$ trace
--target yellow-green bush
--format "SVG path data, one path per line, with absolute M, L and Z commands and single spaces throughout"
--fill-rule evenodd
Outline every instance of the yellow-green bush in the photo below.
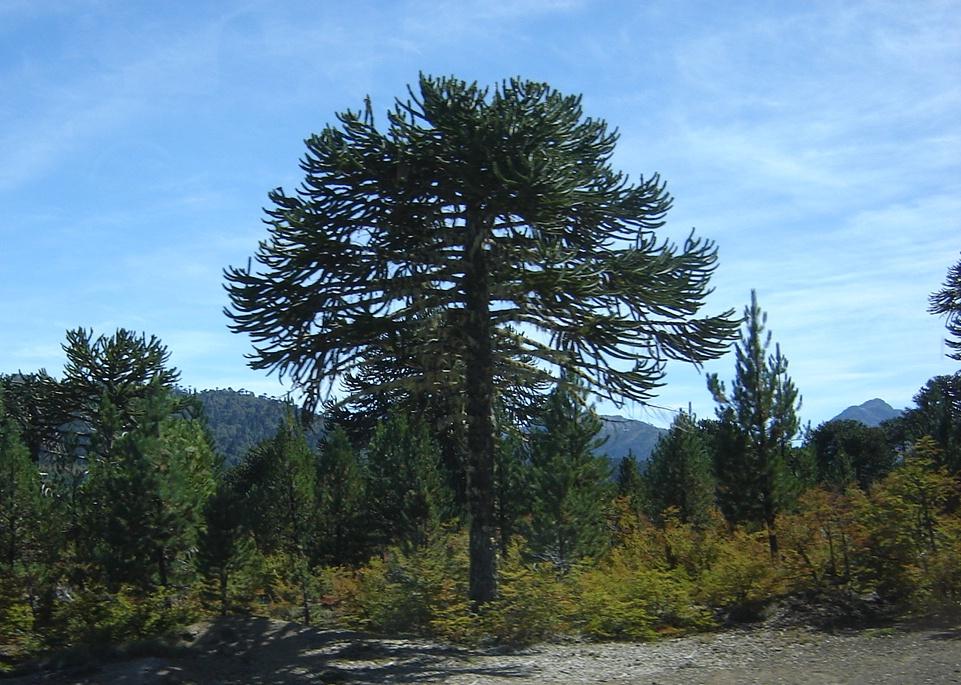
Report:
M 346 626 L 377 632 L 413 632 L 433 634 L 451 639 L 463 639 L 467 630 L 467 573 L 466 538 L 461 534 L 437 531 L 432 533 L 426 545 L 407 551 L 399 547 L 392 547 L 381 556 L 370 559 L 368 563 L 351 573 L 343 571 L 327 571 L 330 600 L 340 621 Z
M 574 610 L 570 586 L 560 579 L 553 564 L 539 563 L 526 563 L 521 556 L 519 547 L 515 546 L 507 558 L 501 564 L 497 598 L 483 609 L 481 623 L 478 627 L 482 632 L 499 642 L 511 644 L 532 644 L 568 630 L 568 615 Z
M 856 517 L 856 505 L 864 496 L 854 487 L 843 493 L 821 488 L 814 488 L 802 494 L 794 512 L 778 516 L 777 531 L 781 546 L 781 562 L 788 588 L 795 591 L 823 591 L 846 586 L 851 579 L 852 567 L 852 556 L 863 539 L 863 530 Z
M 22 589 L 23 585 L 17 577 L 12 574 L 0 574 L 0 657 L 5 653 L 19 657 L 23 656 L 36 646 L 37 641 L 33 632 L 34 624 L 33 612 Z M 0 668 L 2 668 L 2 657 L 0 659 Z
M 921 607 L 948 601 L 956 595 L 958 579 L 954 570 L 958 565 L 958 512 L 949 506 L 958 498 L 959 483 L 919 448 L 930 448 L 923 439 L 918 446 L 920 454 L 912 456 L 873 487 L 868 495 L 857 502 L 857 515 L 864 532 L 864 540 L 857 553 L 856 566 L 857 582 L 862 590 L 873 590 L 883 598 L 898 602 L 910 607 Z
M 956 511 L 954 516 L 941 522 L 938 548 L 927 558 L 922 578 L 923 594 L 918 593 L 915 603 L 918 608 L 936 610 L 961 607 L 961 519 Z
M 751 610 L 760 604 L 783 593 L 785 586 L 780 570 L 770 559 L 767 535 L 765 531 L 751 532 L 738 528 L 717 543 L 717 556 L 710 568 L 706 569 L 699 577 L 697 596 L 705 603 L 714 607 L 732 608 L 738 613 Z
M 266 557 L 252 558 L 245 572 L 237 578 L 235 588 L 237 602 L 242 606 L 246 604 L 254 612 L 285 620 L 303 620 L 304 591 L 308 596 L 308 601 L 312 606 L 320 596 L 319 579 L 312 569 L 308 568 L 306 559 L 302 556 L 283 553 L 276 553 Z
M 645 524 L 621 538 L 621 544 L 611 549 L 605 557 L 594 563 L 581 565 L 572 576 L 577 627 L 585 633 L 598 638 L 648 640 L 660 636 L 704 628 L 711 624 L 710 616 L 695 600 L 695 585 L 685 566 L 689 564 L 696 566 L 700 563 L 692 542 L 695 536 L 695 529 L 674 521 L 673 526 L 661 531 Z M 672 563 L 667 558 L 684 559 L 687 563 Z
M 105 647 L 135 640 L 165 635 L 177 627 L 194 621 L 199 615 L 199 604 L 192 596 L 181 596 L 171 591 L 160 589 L 145 596 L 140 596 L 130 588 L 124 587 L 114 594 L 101 589 L 90 589 L 76 592 L 72 597 L 61 602 L 55 613 L 55 641 L 63 645 L 81 645 Z

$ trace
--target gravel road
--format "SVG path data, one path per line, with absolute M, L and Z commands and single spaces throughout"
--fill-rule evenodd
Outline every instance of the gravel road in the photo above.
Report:
M 742 684 L 934 684 L 961 683 L 961 621 L 834 633 L 795 628 L 757 627 L 640 644 L 571 642 L 544 645 L 514 652 L 451 647 L 423 640 L 379 639 L 348 632 L 319 630 L 265 619 L 231 619 L 193 628 L 182 649 L 169 654 L 40 673 L 5 681 L 17 685 L 40 683 L 62 685 L 127 684 L 300 684 L 449 683 L 453 685 L 520 685 L 524 683 L 564 684 L 603 683 L 649 685 Z

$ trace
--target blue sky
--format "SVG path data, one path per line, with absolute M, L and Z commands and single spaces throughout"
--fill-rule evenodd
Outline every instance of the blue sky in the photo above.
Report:
M 157 335 L 167 344 L 187 386 L 242 388 L 280 395 L 278 382 L 244 366 L 249 341 L 226 330 L 222 268 L 245 263 L 265 234 L 261 211 L 270 188 L 296 186 L 303 139 L 370 94 L 377 112 L 384 112 L 421 71 L 490 83 L 515 75 L 547 82 L 566 93 L 583 93 L 584 110 L 621 130 L 614 166 L 636 177 L 660 171 L 676 201 L 664 234 L 681 240 L 691 228 L 718 243 L 721 257 L 709 309 L 744 308 L 754 287 L 805 401 L 801 415 L 815 424 L 873 396 L 904 407 L 927 378 L 959 369 L 943 352 L 944 322 L 926 313 L 927 298 L 961 254 L 961 2 L 611 2 L 567 0 L 462 0 L 455 2 L 164 2 L 0 0 L 0 372 L 42 368 L 59 375 L 65 330 L 83 325 L 108 334 L 120 326 Z M 655 404 L 712 415 L 713 404 L 698 371 L 675 363 Z M 667 412 L 627 405 L 620 413 L 661 424 L 671 420 Z M 733 375 L 733 354 L 706 367 L 727 379 Z

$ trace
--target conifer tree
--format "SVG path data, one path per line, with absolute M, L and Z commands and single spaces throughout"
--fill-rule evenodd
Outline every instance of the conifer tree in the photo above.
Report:
M 84 556 L 96 564 L 108 585 L 114 588 L 131 583 L 146 592 L 155 587 L 169 587 L 187 566 L 180 563 L 196 545 L 204 523 L 204 507 L 214 488 L 214 456 L 200 422 L 171 417 L 171 407 L 177 400 L 159 395 L 135 401 L 130 407 L 139 415 L 137 428 L 119 435 L 111 426 L 105 426 L 113 437 L 110 444 L 92 464 L 81 490 L 85 516 L 82 544 Z
M 327 433 L 318 462 L 317 489 L 317 504 L 318 508 L 320 557 L 330 564 L 339 565 L 361 561 L 365 546 L 364 514 L 366 499 L 363 470 L 357 454 L 342 428 L 335 426 Z
M 599 553 L 605 545 L 605 515 L 611 492 L 610 466 L 606 458 L 595 454 L 605 440 L 598 437 L 602 424 L 592 408 L 584 407 L 582 395 L 562 385 L 556 388 L 548 398 L 538 424 L 530 436 L 531 517 L 528 536 L 531 548 L 537 556 L 551 560 L 561 568 L 566 568 L 574 559 Z
M 945 466 L 954 473 L 961 473 L 961 371 L 951 375 L 937 376 L 927 381 L 914 397 L 915 406 L 907 409 L 902 415 L 883 424 L 889 439 L 904 451 L 910 449 L 913 443 L 926 436 L 932 438 L 940 449 L 937 464 Z
M 179 371 L 168 366 L 170 354 L 168 350 L 156 336 L 147 337 L 122 328 L 110 336 L 101 335 L 94 339 L 92 330 L 79 328 L 67 331 L 66 342 L 62 345 L 67 358 L 64 368 L 62 385 L 74 422 L 72 427 L 89 440 L 96 438 L 103 449 L 109 450 L 116 436 L 136 427 L 143 418 L 142 413 L 151 398 L 167 396 L 179 378 Z M 181 402 L 167 402 L 173 414 L 183 409 Z
M 424 543 L 430 530 L 444 519 L 451 506 L 449 491 L 445 487 L 440 471 L 439 452 L 425 425 L 414 417 L 409 418 L 399 412 L 393 412 L 386 421 L 378 424 L 367 450 L 365 468 L 368 529 L 373 535 L 372 542 L 381 547 L 391 544 L 402 544 L 418 546 Z
M 6 414 L 4 402 L 4 393 L 0 390 L 0 573 L 14 574 L 36 551 L 42 508 L 40 479 L 37 466 L 32 460 L 25 444 L 21 441 L 19 428 L 13 419 Z
M 961 361 L 961 259 L 949 269 L 942 289 L 932 294 L 929 299 L 929 313 L 945 316 L 946 322 L 946 329 L 951 337 L 945 340 L 946 346 L 955 351 L 947 355 L 952 358 Z
M 719 436 L 724 447 L 716 452 L 716 472 L 721 485 L 744 502 L 744 512 L 767 527 L 771 557 L 778 556 L 778 542 L 775 524 L 777 515 L 785 504 L 790 487 L 786 462 L 793 439 L 800 428 L 797 413 L 800 403 L 797 390 L 787 373 L 788 362 L 776 344 L 774 354 L 768 354 L 772 333 L 765 334 L 766 316 L 757 303 L 756 293 L 752 290 L 750 306 L 746 307 L 741 341 L 736 346 L 736 374 L 729 395 L 716 373 L 708 375 L 708 386 L 718 404 L 717 415 L 723 426 Z
M 62 438 L 63 427 L 70 419 L 69 405 L 61 384 L 43 370 L 33 373 L 19 373 L 0 377 L 0 388 L 4 393 L 7 416 L 17 424 L 21 438 L 28 449 L 34 463 L 51 462 L 63 451 Z
M 715 483 L 712 461 L 704 438 L 692 414 L 681 412 L 675 418 L 668 433 L 661 438 L 650 458 L 644 472 L 652 514 L 657 518 L 669 507 L 675 507 L 682 521 L 698 525 L 706 525 L 715 503 Z
M 216 598 L 220 614 L 225 616 L 229 611 L 233 577 L 247 566 L 253 554 L 253 545 L 244 525 L 244 518 L 242 494 L 238 492 L 233 478 L 228 475 L 222 477 L 213 495 L 208 499 L 204 511 L 205 524 L 198 540 L 197 557 L 199 570 L 213 585 L 212 595 Z
M 497 365 L 512 366 L 512 376 L 528 386 L 567 375 L 581 380 L 587 390 L 618 401 L 648 399 L 659 384 L 666 358 L 698 363 L 722 355 L 737 328 L 730 313 L 698 318 L 717 259 L 714 245 L 691 236 L 680 246 L 656 239 L 671 201 L 658 175 L 631 183 L 609 163 L 618 137 L 601 121 L 583 117 L 579 98 L 563 96 L 546 85 L 514 79 L 490 90 L 454 79 L 421 77 L 417 94 L 395 104 L 385 132 L 376 127 L 369 100 L 365 111 L 338 114 L 339 123 L 308 139 L 304 183 L 292 196 L 279 189 L 270 194 L 269 238 L 261 243 L 254 266 L 226 270 L 233 331 L 251 334 L 255 347 L 250 366 L 277 372 L 305 391 L 308 405 L 318 402 L 336 381 L 362 364 L 374 349 L 389 352 L 414 339 L 426 312 L 444 312 L 444 332 L 424 348 L 458 361 L 455 375 L 429 366 L 415 369 L 424 384 L 455 387 L 465 392 L 468 497 L 470 514 L 470 597 L 479 604 L 496 596 L 494 508 L 495 378 Z M 533 328 L 546 334 L 535 337 L 524 332 Z
M 616 472 L 615 481 L 617 496 L 624 499 L 634 515 L 640 515 L 647 509 L 646 504 L 649 499 L 641 472 L 641 468 L 636 457 L 633 452 L 629 450 L 628 454 L 620 459 Z
M 869 486 L 889 472 L 896 465 L 896 454 L 886 440 L 884 431 L 877 427 L 869 427 L 857 421 L 845 420 L 833 420 L 822 424 L 810 435 L 809 444 L 813 452 L 819 481 L 843 490 L 850 485 L 856 485 L 866 491 Z
M 293 566 L 292 571 L 298 585 L 305 622 L 311 623 L 312 580 L 310 570 L 316 551 L 317 516 L 317 459 L 308 446 L 302 425 L 294 419 L 292 407 L 274 437 L 261 443 L 250 451 L 244 461 L 238 466 L 237 483 L 247 515 L 247 525 L 252 532 L 260 550 L 266 554 L 279 553 L 286 555 Z
M 531 489 L 530 476 L 530 464 L 528 459 L 525 438 L 517 426 L 502 422 L 503 429 L 498 438 L 494 472 L 495 494 L 495 518 L 499 535 L 499 550 L 501 557 L 507 557 L 512 537 L 522 529 L 522 518 L 530 512 Z

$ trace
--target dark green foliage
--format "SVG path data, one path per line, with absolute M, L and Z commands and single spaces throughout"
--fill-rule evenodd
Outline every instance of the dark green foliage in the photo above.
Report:
M 729 395 L 716 373 L 708 376 L 708 386 L 719 405 L 717 414 L 722 426 L 714 435 L 716 471 L 719 483 L 729 504 L 732 498 L 741 500 L 736 506 L 735 520 L 754 520 L 764 524 L 768 532 L 771 555 L 777 556 L 778 546 L 775 522 L 777 514 L 783 507 L 792 489 L 787 466 L 792 441 L 800 429 L 797 413 L 800 403 L 797 390 L 787 373 L 787 362 L 776 345 L 774 354 L 768 354 L 771 338 L 770 331 L 765 335 L 766 316 L 757 303 L 756 293 L 752 290 L 750 306 L 745 308 L 745 322 L 741 341 L 736 347 L 736 375 Z
M 42 508 L 40 479 L 37 467 L 21 439 L 19 425 L 5 412 L 4 393 L 0 390 L 0 574 L 14 574 L 37 555 Z
M 762 517 L 756 499 L 744 496 L 754 488 L 757 475 L 752 469 L 752 461 L 745 436 L 738 430 L 732 410 L 727 409 L 720 419 L 712 420 L 700 420 L 699 425 L 712 458 L 716 485 L 716 503 L 727 521 L 732 524 L 761 520 Z
M 235 465 L 241 461 L 246 453 L 256 445 L 276 435 L 279 426 L 285 421 L 290 406 L 282 400 L 262 395 L 258 396 L 248 391 L 228 389 L 201 390 L 190 396 L 199 401 L 211 437 L 218 453 L 222 455 L 227 465 Z M 322 422 L 316 416 L 306 430 L 308 444 L 313 447 L 318 445 L 322 436 Z
M 63 452 L 62 429 L 70 420 L 70 408 L 61 384 L 41 369 L 35 373 L 24 374 L 20 373 L 0 377 L 0 388 L 3 392 L 7 415 L 16 425 L 34 463 L 50 462 Z
M 707 525 L 715 500 L 715 483 L 712 460 L 705 439 L 693 417 L 682 412 L 675 418 L 667 435 L 663 437 L 646 465 L 644 476 L 652 514 L 657 520 L 669 508 L 675 508 L 681 521 L 699 526 Z
M 931 295 L 929 299 L 929 313 L 945 316 L 946 321 L 946 328 L 950 336 L 944 343 L 954 352 L 947 354 L 951 358 L 961 361 L 961 259 L 949 269 L 944 284 L 941 290 Z
M 254 447 L 236 468 L 236 486 L 243 497 L 243 507 L 247 517 L 247 526 L 253 533 L 259 549 L 268 554 L 279 552 L 308 556 L 313 538 L 316 507 L 316 458 L 307 445 L 303 430 L 293 417 L 292 409 L 273 437 Z
M 810 435 L 809 444 L 815 459 L 818 481 L 844 490 L 848 485 L 855 484 L 865 490 L 874 482 L 890 471 L 896 464 L 896 453 L 888 443 L 883 429 L 869 427 L 855 421 L 843 420 L 834 420 L 822 424 Z
M 97 437 L 101 449 L 110 450 L 115 437 L 124 431 L 135 428 L 143 417 L 141 413 L 147 405 L 147 400 L 170 392 L 179 378 L 179 371 L 168 367 L 170 353 L 156 336 L 147 337 L 122 328 L 109 337 L 101 335 L 94 339 L 93 332 L 79 328 L 67 332 L 67 339 L 63 346 L 67 359 L 64 368 L 62 385 L 68 400 L 75 423 L 74 427 L 80 434 Z M 178 413 L 184 405 L 173 402 L 170 407 L 172 413 Z
M 530 546 L 535 555 L 566 569 L 575 559 L 599 553 L 606 545 L 605 516 L 611 493 L 611 476 L 609 462 L 595 453 L 601 442 L 598 438 L 601 422 L 592 409 L 584 406 L 582 397 L 574 390 L 560 385 L 549 395 L 537 427 L 530 434 L 531 515 L 528 534 Z
M 334 565 L 360 562 L 366 550 L 365 542 L 367 535 L 364 517 L 367 500 L 364 478 L 363 467 L 345 432 L 340 427 L 334 427 L 327 435 L 319 457 L 317 477 L 317 502 L 319 525 L 317 543 L 319 547 L 318 557 L 328 564 Z
M 512 537 L 523 529 L 522 518 L 530 512 L 531 498 L 530 468 L 527 446 L 523 433 L 514 426 L 502 423 L 502 431 L 499 437 L 495 454 L 494 474 L 495 492 L 495 518 L 499 536 L 499 550 L 502 557 L 507 557 Z
M 138 415 L 139 427 L 116 438 L 92 465 L 81 490 L 85 529 L 82 554 L 99 570 L 101 580 L 113 590 L 129 584 L 147 592 L 158 586 L 167 587 L 185 575 L 189 579 L 193 572 L 182 563 L 195 546 L 204 524 L 204 507 L 214 488 L 214 456 L 201 426 L 197 421 L 171 417 L 171 408 L 177 401 L 167 395 L 131 402 L 130 408 Z
M 961 371 L 952 375 L 938 376 L 929 380 L 914 397 L 915 407 L 907 409 L 899 418 L 886 422 L 883 426 L 889 440 L 901 449 L 906 450 L 918 440 L 925 436 L 931 437 L 939 447 L 938 464 L 945 466 L 954 473 L 961 472 Z
M 633 452 L 630 452 L 619 460 L 615 476 L 616 495 L 625 501 L 633 515 L 638 516 L 649 509 L 648 504 L 649 499 L 639 463 Z
M 231 474 L 226 476 L 219 482 L 215 491 L 206 503 L 204 511 L 204 527 L 198 539 L 197 554 L 197 568 L 207 580 L 207 599 L 213 599 L 221 615 L 226 615 L 231 608 L 231 600 L 234 594 L 232 580 L 249 565 L 254 552 L 254 545 L 244 526 L 243 493 L 239 492 Z
M 619 460 L 615 478 L 616 487 L 618 496 L 629 497 L 641 491 L 643 487 L 640 469 L 637 459 L 633 453 L 630 452 Z
M 544 84 L 511 79 L 491 91 L 455 79 L 422 77 L 409 101 L 397 101 L 385 131 L 378 130 L 371 110 L 338 114 L 339 123 L 308 139 L 304 182 L 293 196 L 279 189 L 271 193 L 270 234 L 256 253 L 257 267 L 227 269 L 233 330 L 250 334 L 256 348 L 250 365 L 287 376 L 306 393 L 308 406 L 318 402 L 328 387 L 378 353 L 407 360 L 402 346 L 417 339 L 425 314 L 442 312 L 442 335 L 423 341 L 414 358 L 445 358 L 459 372 L 448 378 L 435 365 L 419 364 L 412 370 L 418 384 L 463 388 L 465 395 L 468 500 L 471 524 L 471 598 L 482 603 L 496 596 L 493 503 L 495 377 L 499 368 L 511 367 L 511 377 L 529 388 L 564 373 L 581 378 L 588 390 L 613 399 L 647 399 L 660 382 L 666 358 L 699 362 L 722 355 L 735 330 L 730 313 L 697 319 L 717 260 L 714 245 L 691 236 L 680 247 L 655 238 L 672 201 L 657 176 L 632 184 L 609 164 L 618 137 L 601 121 L 583 117 L 579 98 L 564 96 Z M 549 344 L 520 332 L 530 327 L 546 332 Z
M 253 532 L 259 549 L 285 556 L 299 591 L 305 624 L 311 622 L 310 608 L 314 587 L 310 572 L 311 561 L 315 554 L 317 523 L 317 482 L 316 457 L 308 447 L 303 427 L 294 419 L 292 406 L 287 417 L 273 438 L 255 447 L 239 467 L 238 486 L 243 494 L 248 526 Z
M 366 453 L 365 469 L 368 522 L 367 528 L 374 544 L 381 549 L 392 543 L 417 546 L 425 541 L 430 530 L 438 524 L 450 510 L 451 499 L 440 472 L 439 452 L 425 425 L 415 417 L 409 418 L 399 413 L 393 415 L 376 427 Z

